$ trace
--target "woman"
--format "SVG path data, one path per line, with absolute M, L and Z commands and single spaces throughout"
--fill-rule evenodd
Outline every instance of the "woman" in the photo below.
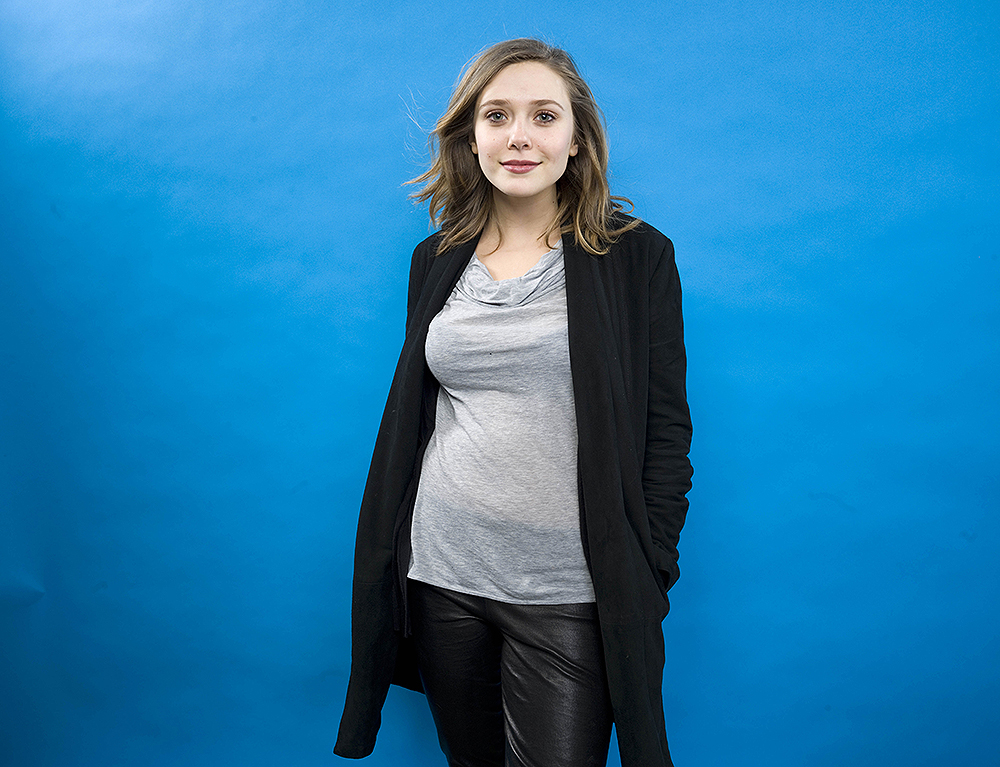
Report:
M 433 134 L 438 146 L 431 169 L 416 180 L 440 231 L 416 247 L 410 270 L 406 337 L 377 439 L 360 515 L 355 559 L 351 677 L 335 753 L 356 758 L 371 753 L 390 682 L 425 691 L 449 765 L 604 765 L 613 720 L 624 766 L 670 765 L 661 700 L 663 644 L 660 624 L 668 609 L 666 593 L 678 576 L 676 551 L 691 477 L 680 289 L 670 241 L 651 227 L 623 214 L 606 181 L 608 150 L 599 110 L 568 54 L 536 40 L 520 39 L 494 45 L 469 64 Z

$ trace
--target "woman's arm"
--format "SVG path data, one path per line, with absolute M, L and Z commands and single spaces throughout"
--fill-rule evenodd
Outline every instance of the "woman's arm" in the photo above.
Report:
M 692 469 L 688 456 L 692 430 L 686 395 L 686 357 L 683 336 L 680 282 L 674 259 L 673 244 L 666 238 L 662 251 L 651 263 L 649 302 L 650 330 L 649 353 L 649 377 L 646 444 L 642 480 L 651 534 L 656 550 L 656 564 L 668 590 L 679 576 L 677 546 L 688 507 L 686 494 L 691 487 Z
M 409 275 L 407 301 L 406 332 L 409 333 L 413 313 L 421 293 L 429 262 L 436 246 L 436 239 L 432 238 L 423 241 L 416 246 L 412 254 Z

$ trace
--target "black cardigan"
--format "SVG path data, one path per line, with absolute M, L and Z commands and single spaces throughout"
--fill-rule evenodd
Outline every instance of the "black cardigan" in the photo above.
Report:
M 662 708 L 663 639 L 660 624 L 668 610 L 667 591 L 678 577 L 676 548 L 686 512 L 692 472 L 688 458 L 691 430 L 685 387 L 686 364 L 681 313 L 681 292 L 671 241 L 646 223 L 623 235 L 605 256 L 590 255 L 564 235 L 569 347 L 579 438 L 579 485 L 583 544 L 595 589 L 620 754 L 624 767 L 671 766 Z M 351 675 L 335 753 L 358 759 L 372 752 L 390 682 L 421 690 L 408 635 L 405 570 L 409 560 L 409 530 L 422 453 L 433 424 L 438 385 L 424 362 L 424 343 L 430 321 L 442 308 L 474 250 L 474 240 L 435 257 L 439 234 L 417 245 L 411 262 L 406 335 L 380 427 L 360 511 L 354 566 Z

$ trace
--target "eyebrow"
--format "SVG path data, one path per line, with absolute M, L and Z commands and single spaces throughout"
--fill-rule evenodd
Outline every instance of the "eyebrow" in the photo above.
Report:
M 550 99 L 539 99 L 529 102 L 531 106 L 535 106 L 554 105 L 562 109 L 566 108 L 558 101 Z M 488 106 L 509 106 L 511 102 L 509 100 L 501 99 L 492 99 L 488 101 L 484 101 L 480 106 L 480 108 Z

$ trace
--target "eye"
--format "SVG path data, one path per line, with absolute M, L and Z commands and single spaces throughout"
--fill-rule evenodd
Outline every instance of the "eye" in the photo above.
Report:
M 504 113 L 496 110 L 485 113 L 485 118 L 487 122 L 498 123 L 502 121 L 505 117 Z
M 550 112 L 541 112 L 536 116 L 536 120 L 543 123 L 548 123 L 553 122 L 556 118 L 556 116 Z

